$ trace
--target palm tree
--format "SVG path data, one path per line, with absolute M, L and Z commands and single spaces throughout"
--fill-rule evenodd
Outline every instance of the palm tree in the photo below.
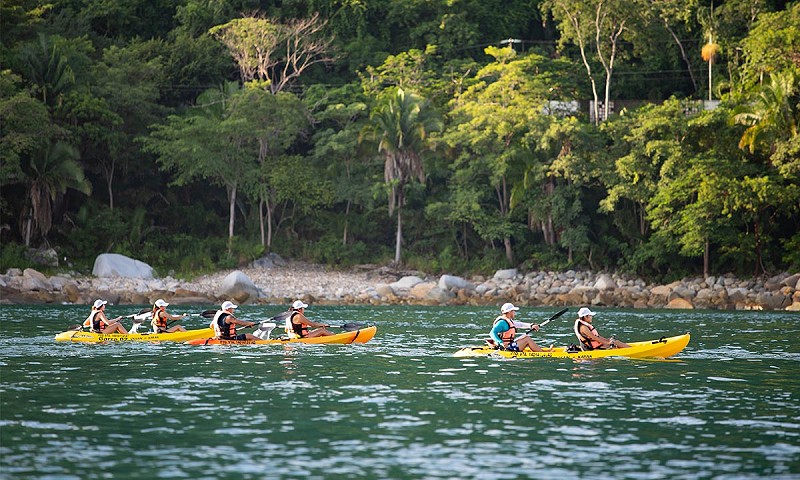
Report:
M 397 208 L 396 246 L 394 262 L 399 264 L 402 239 L 402 208 L 405 204 L 405 186 L 415 178 L 424 184 L 425 178 L 421 155 L 428 147 L 428 132 L 441 130 L 443 124 L 424 98 L 398 88 L 394 93 L 386 96 L 384 100 L 370 115 L 371 123 L 367 128 L 367 133 L 373 135 L 378 144 L 378 152 L 384 155 L 384 180 L 390 188 L 389 203 L 389 212 L 391 216 Z
M 29 164 L 23 168 L 28 178 L 29 204 L 26 208 L 29 212 L 22 216 L 25 226 L 25 245 L 29 247 L 32 234 L 37 231 L 45 238 L 52 225 L 52 205 L 59 194 L 64 194 L 69 187 L 88 195 L 91 193 L 91 185 L 84 176 L 84 172 L 77 160 L 79 156 L 77 149 L 71 145 L 61 142 L 57 142 L 50 145 L 43 154 L 32 156 Z
M 743 107 L 748 110 L 734 116 L 736 122 L 748 126 L 741 138 L 739 145 L 741 149 L 748 148 L 752 154 L 759 144 L 768 144 L 773 151 L 777 142 L 797 137 L 800 126 L 800 109 L 798 109 L 798 89 L 795 75 L 791 71 L 772 75 L 769 84 L 765 85 L 758 94 L 753 103 Z
M 30 45 L 22 51 L 26 77 L 33 83 L 43 102 L 49 106 L 55 105 L 61 96 L 75 81 L 74 73 L 65 56 L 61 54 L 56 45 L 52 44 L 46 36 L 39 33 L 37 45 Z

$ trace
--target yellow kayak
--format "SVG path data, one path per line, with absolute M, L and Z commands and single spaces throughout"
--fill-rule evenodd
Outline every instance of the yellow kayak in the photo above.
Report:
M 293 343 L 316 344 L 340 344 L 365 343 L 371 340 L 375 335 L 377 330 L 377 326 L 369 326 L 364 328 L 333 335 L 308 338 L 287 338 L 248 340 L 224 340 L 212 338 L 201 338 L 188 341 L 187 343 L 193 345 L 268 345 Z
M 463 348 L 454 353 L 454 357 L 464 358 L 469 357 L 485 357 L 483 356 L 510 358 L 556 358 L 589 359 L 608 357 L 653 358 L 665 358 L 675 355 L 683 350 L 688 345 L 690 338 L 690 333 L 671 337 L 665 337 L 655 340 L 629 343 L 630 348 L 618 348 L 603 350 L 580 351 L 572 353 L 567 352 L 567 347 L 555 347 L 553 351 L 541 352 L 533 352 L 529 350 L 522 352 L 516 352 L 494 349 L 489 346 L 469 347 Z
M 213 329 L 208 328 L 189 330 L 185 332 L 161 333 L 130 333 L 126 334 L 118 333 L 104 334 L 77 330 L 73 330 L 60 333 L 55 336 L 55 341 L 66 341 L 92 343 L 115 342 L 158 342 L 165 341 L 182 342 L 199 338 L 206 338 L 214 335 Z

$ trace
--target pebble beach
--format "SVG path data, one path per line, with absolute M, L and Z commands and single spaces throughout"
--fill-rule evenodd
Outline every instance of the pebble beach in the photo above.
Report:
M 525 306 L 589 306 L 598 307 L 800 311 L 800 272 L 783 272 L 767 278 L 740 279 L 731 274 L 701 278 L 687 278 L 666 284 L 656 284 L 618 274 L 570 270 L 565 272 L 523 271 L 515 269 L 498 270 L 492 275 L 463 277 L 452 275 L 433 275 L 415 271 L 404 271 L 384 266 L 364 265 L 344 270 L 296 261 L 279 259 L 275 261 L 258 261 L 239 269 L 221 271 L 189 280 L 171 278 L 140 278 L 124 276 L 61 274 L 48 277 L 34 269 L 10 269 L 0 276 L 0 304 L 40 304 L 45 303 L 90 304 L 99 297 L 114 304 L 149 305 L 160 297 L 173 304 L 214 305 L 226 299 L 240 303 L 287 305 L 297 298 L 313 304 L 343 304 L 498 305 L 508 301 Z

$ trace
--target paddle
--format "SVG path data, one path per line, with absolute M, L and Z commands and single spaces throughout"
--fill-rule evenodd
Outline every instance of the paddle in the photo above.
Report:
M 558 318 L 570 310 L 568 308 L 564 308 L 540 324 L 539 325 L 540 328 L 545 325 Z M 526 332 L 526 334 L 529 334 L 534 331 L 533 327 Z
M 352 322 L 350 323 L 346 323 L 342 325 L 325 325 L 326 327 L 335 328 L 339 328 L 349 332 L 366 328 L 368 326 L 362 323 Z

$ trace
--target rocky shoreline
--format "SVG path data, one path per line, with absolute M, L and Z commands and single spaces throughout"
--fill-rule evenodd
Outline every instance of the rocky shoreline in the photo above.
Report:
M 188 281 L 171 278 L 140 278 L 121 276 L 90 276 L 65 274 L 48 277 L 33 269 L 11 269 L 0 277 L 0 304 L 89 304 L 100 297 L 114 304 L 150 305 L 159 297 L 173 304 L 214 305 L 228 299 L 244 304 L 248 303 L 286 305 L 297 298 L 312 304 L 354 304 L 377 305 L 405 304 L 426 305 L 498 305 L 508 301 L 527 306 L 589 306 L 598 307 L 800 311 L 800 273 L 782 273 L 769 278 L 739 279 L 730 274 L 705 278 L 689 278 L 664 285 L 647 283 L 643 280 L 614 274 L 579 271 L 555 272 L 521 272 L 515 269 L 500 270 L 490 277 L 477 276 L 466 278 L 448 275 L 430 276 L 420 272 L 399 271 L 384 267 L 365 265 L 346 271 L 333 270 L 319 265 L 280 260 L 254 263 L 240 270 L 223 271 Z

